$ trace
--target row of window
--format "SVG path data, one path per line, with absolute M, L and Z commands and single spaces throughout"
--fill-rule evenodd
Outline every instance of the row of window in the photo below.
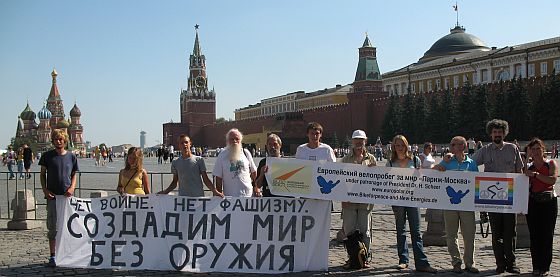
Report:
M 333 104 L 332 98 L 328 97 L 321 97 L 312 100 L 308 100 L 299 102 L 297 101 L 293 101 L 289 103 L 284 103 L 270 106 L 266 106 L 259 109 L 256 109 L 245 111 L 236 112 L 236 119 L 238 120 L 248 118 L 257 117 L 263 115 L 271 115 L 284 112 L 296 111 L 298 109 L 303 109 L 315 107 L 319 107 Z
M 453 88 L 457 88 L 463 84 L 469 81 L 471 75 L 472 77 L 472 84 L 479 84 L 479 76 L 475 73 L 462 74 L 463 83 L 460 83 L 460 76 L 458 75 L 453 76 Z M 416 82 L 410 83 L 410 88 L 411 92 L 415 92 L 418 90 L 419 92 L 432 91 L 434 88 L 432 80 L 418 82 L 418 88 L 416 86 Z M 391 93 L 402 93 L 407 92 L 408 87 L 406 82 L 390 85 L 386 85 L 385 89 Z M 495 81 L 504 81 L 512 78 L 508 68 L 503 68 L 494 71 Z M 525 70 L 523 64 L 515 64 L 513 68 L 514 72 L 513 77 L 517 78 L 521 77 L 525 77 Z M 491 81 L 490 73 L 489 69 L 482 69 L 480 72 L 480 83 L 486 83 Z M 552 71 L 549 72 L 547 62 L 541 62 L 539 65 L 539 72 L 540 76 L 545 76 L 551 73 Z M 536 77 L 535 68 L 536 64 L 531 62 L 527 67 L 527 77 Z M 553 61 L 554 70 L 556 74 L 560 73 L 560 59 Z M 449 89 L 451 85 L 450 82 L 450 78 L 444 78 L 444 85 L 443 89 Z M 439 90 L 442 89 L 440 79 L 435 79 L 435 90 Z M 424 90 L 424 82 L 427 86 L 427 90 Z

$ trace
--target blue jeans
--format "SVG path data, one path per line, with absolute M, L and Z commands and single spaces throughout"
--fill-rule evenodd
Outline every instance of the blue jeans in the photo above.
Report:
M 19 176 L 20 178 L 24 178 L 24 173 L 23 175 L 24 167 L 23 160 L 17 162 Z
M 409 260 L 409 256 L 408 245 L 406 241 L 406 228 L 405 224 L 407 219 L 408 218 L 413 250 L 415 265 L 416 268 L 429 266 L 428 260 L 423 250 L 423 243 L 420 231 L 420 212 L 419 208 L 411 207 L 392 206 L 396 221 L 397 243 L 397 247 L 399 259 L 399 264 L 408 264 Z
M 8 170 L 10 174 L 9 177 L 11 179 L 15 177 L 15 175 L 13 169 L 14 162 L 12 161 L 11 161 L 7 163 Z

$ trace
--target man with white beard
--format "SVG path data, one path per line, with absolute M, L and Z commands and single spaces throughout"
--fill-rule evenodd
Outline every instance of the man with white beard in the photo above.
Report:
M 226 196 L 241 197 L 251 197 L 254 191 L 256 196 L 260 196 L 260 190 L 252 185 L 256 177 L 256 168 L 250 152 L 242 148 L 242 144 L 243 134 L 237 129 L 233 128 L 227 132 L 226 137 L 227 147 L 222 150 L 218 156 L 213 170 L 213 174 L 216 178 L 215 185 L 217 190 L 221 192 Z

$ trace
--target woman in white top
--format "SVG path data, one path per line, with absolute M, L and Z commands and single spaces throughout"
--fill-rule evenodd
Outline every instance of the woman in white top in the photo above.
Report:
M 435 160 L 432 156 L 431 154 L 433 147 L 431 142 L 426 142 L 424 145 L 423 152 L 419 156 L 421 160 L 421 167 L 424 168 L 430 169 L 434 166 L 436 161 Z

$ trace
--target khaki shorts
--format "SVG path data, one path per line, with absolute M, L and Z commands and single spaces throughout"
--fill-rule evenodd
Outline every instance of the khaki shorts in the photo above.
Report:
M 54 240 L 56 239 L 57 231 L 56 226 L 57 228 L 57 218 L 56 203 L 56 199 L 51 200 L 47 199 L 47 222 L 46 222 L 48 233 L 47 231 L 47 236 L 49 240 Z

